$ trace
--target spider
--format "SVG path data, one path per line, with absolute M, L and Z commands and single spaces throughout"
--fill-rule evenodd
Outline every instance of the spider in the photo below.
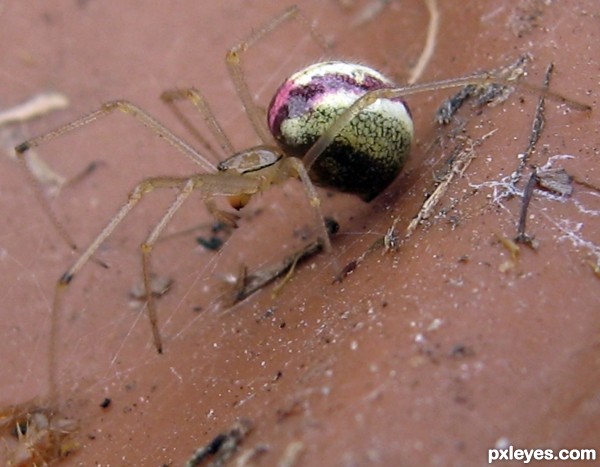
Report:
M 151 291 L 152 251 L 162 232 L 192 193 L 199 193 L 212 214 L 233 225 L 237 216 L 216 208 L 214 197 L 226 196 L 235 209 L 243 208 L 252 196 L 291 178 L 300 178 L 314 212 L 324 250 L 332 251 L 315 185 L 353 194 L 368 202 L 384 191 L 399 174 L 409 153 L 413 134 L 413 123 L 404 97 L 422 92 L 473 85 L 514 85 L 503 78 L 485 73 L 430 83 L 401 86 L 372 68 L 361 64 L 338 61 L 323 61 L 302 69 L 283 82 L 271 100 L 265 123 L 246 83 L 241 62 L 244 52 L 255 42 L 285 21 L 298 16 L 298 8 L 292 7 L 231 49 L 226 55 L 227 65 L 237 92 L 253 127 L 263 143 L 236 153 L 212 113 L 202 94 L 196 88 L 176 89 L 162 93 L 162 99 L 171 105 L 180 100 L 190 100 L 203 116 L 219 144 L 232 156 L 215 166 L 196 149 L 140 108 L 126 100 L 107 102 L 98 109 L 54 130 L 23 142 L 14 149 L 27 168 L 27 153 L 29 149 L 118 111 L 129 115 L 166 141 L 200 167 L 200 171 L 186 177 L 155 176 L 144 179 L 133 188 L 127 200 L 104 228 L 56 283 L 52 312 L 49 355 L 51 380 L 54 376 L 58 340 L 57 317 L 65 291 L 76 275 L 94 256 L 99 247 L 146 194 L 156 189 L 175 189 L 178 195 L 140 247 L 148 317 L 151 325 L 154 345 L 160 354 L 164 349 L 158 326 L 156 305 Z M 576 109 L 589 110 L 588 106 L 570 100 L 551 92 L 521 83 L 522 89 L 564 102 Z M 54 225 L 73 250 L 77 247 L 50 209 L 46 209 Z M 47 204 L 38 184 L 37 195 L 43 204 Z M 319 42 L 319 37 L 310 29 L 312 36 Z M 52 380 L 49 388 L 57 388 Z

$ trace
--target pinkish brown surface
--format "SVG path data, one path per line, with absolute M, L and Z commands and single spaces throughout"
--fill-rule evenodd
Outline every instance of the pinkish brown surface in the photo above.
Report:
M 158 302 L 165 355 L 154 352 L 146 317 L 129 304 L 128 291 L 141 278 L 138 246 L 171 199 L 171 194 L 152 194 L 102 248 L 98 256 L 112 266 L 108 272 L 90 263 L 74 281 L 61 314 L 60 410 L 79 421 L 81 448 L 65 465 L 178 465 L 240 417 L 251 419 L 255 427 L 240 449 L 267 446 L 255 464 L 276 465 L 291 442 L 304 445 L 296 465 L 484 465 L 488 450 L 502 440 L 521 448 L 600 448 L 600 283 L 591 266 L 600 254 L 598 171 L 599 7 L 595 0 L 566 2 L 441 0 L 441 27 L 435 54 L 421 81 L 447 78 L 506 65 L 525 52 L 534 56 L 527 80 L 540 84 L 548 62 L 556 64 L 551 88 L 595 107 L 591 115 L 566 110 L 564 106 L 548 102 L 546 127 L 531 163 L 542 166 L 553 155 L 573 155 L 558 164 L 579 180 L 566 203 L 534 196 L 527 228 L 541 244 L 537 252 L 524 248 L 517 263 L 505 273 L 500 270 L 511 257 L 497 238 L 514 236 L 520 205 L 518 197 L 494 206 L 489 187 L 475 190 L 472 186 L 510 175 L 527 143 L 537 98 L 518 92 L 501 106 L 478 113 L 466 108 L 461 114 L 473 139 L 496 130 L 476 151 L 476 159 L 445 196 L 433 219 L 391 254 L 372 253 L 343 283 L 332 284 L 334 269 L 359 257 L 399 217 L 402 231 L 417 212 L 449 148 L 427 150 L 441 131 L 430 122 L 443 92 L 410 98 L 418 136 L 406 174 L 370 206 L 342 195 L 324 196 L 324 211 L 342 224 L 331 256 L 321 255 L 300 269 L 275 300 L 269 287 L 225 313 L 217 307 L 222 276 L 237 272 L 240 262 L 254 268 L 276 262 L 302 243 L 293 232 L 310 227 L 313 217 L 296 182 L 254 199 L 227 245 L 217 254 L 195 246 L 193 233 L 165 241 L 155 250 L 155 271 L 176 281 L 171 291 Z M 71 98 L 70 108 L 22 127 L 27 135 L 38 134 L 115 98 L 128 98 L 182 132 L 158 98 L 164 89 L 195 84 L 204 92 L 239 149 L 256 143 L 227 75 L 223 59 L 226 49 L 282 10 L 281 2 L 162 2 L 156 1 L 106 2 L 63 0 L 51 2 L 3 2 L 0 6 L 0 105 L 11 106 L 43 90 L 56 89 Z M 47 353 L 50 306 L 55 281 L 75 258 L 49 224 L 17 163 L 4 155 L 0 160 L 0 263 L 1 331 L 0 402 L 11 405 L 47 395 Z M 104 162 L 92 176 L 62 192 L 53 204 L 80 245 L 90 241 L 126 197 L 128 190 L 144 176 L 194 171 L 187 161 L 126 117 L 116 116 L 39 149 L 60 172 L 74 175 L 91 161 Z M 302 3 L 303 11 L 336 46 L 336 57 L 364 61 L 402 79 L 420 51 L 428 14 L 419 0 L 393 3 L 371 23 L 353 27 L 352 20 L 367 2 L 355 2 L 349 11 L 335 1 Z M 278 32 L 249 51 L 246 64 L 250 84 L 265 107 L 278 84 L 291 72 L 319 58 L 319 51 L 298 23 Z M 193 199 L 168 231 L 176 232 L 210 219 L 201 203 Z M 98 406 L 108 396 L 113 402 L 106 411 Z

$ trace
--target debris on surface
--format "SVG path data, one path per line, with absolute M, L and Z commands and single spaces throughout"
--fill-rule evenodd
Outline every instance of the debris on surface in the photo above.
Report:
M 495 129 L 475 141 L 468 138 L 455 147 L 448 162 L 448 169 L 442 177 L 434 191 L 427 197 L 416 216 L 412 220 L 406 229 L 405 236 L 408 237 L 412 235 L 419 224 L 430 217 L 453 181 L 458 177 L 462 177 L 475 157 L 475 148 L 494 133 Z
M 305 450 L 305 446 L 303 442 L 299 441 L 290 442 L 286 447 L 282 457 L 279 461 L 278 464 L 279 467 L 293 467 L 297 465 L 300 458 Z
M 60 417 L 50 409 L 42 407 L 34 402 L 30 402 L 4 408 L 0 412 L 0 436 L 8 456 L 6 465 L 23 467 L 44 466 L 66 457 L 81 448 L 74 435 L 78 432 L 77 423 L 71 419 Z
M 459 109 L 470 99 L 474 99 L 474 107 L 478 108 L 486 105 L 495 106 L 503 102 L 509 97 L 513 90 L 512 88 L 495 83 L 488 83 L 480 85 L 468 85 L 462 88 L 455 94 L 444 101 L 435 114 L 435 122 L 441 125 L 446 125 L 452 122 L 454 116 Z M 492 71 L 489 75 L 494 76 L 506 81 L 515 81 L 526 73 L 526 67 L 531 59 L 531 55 L 525 54 L 520 57 L 513 63 L 501 69 Z
M 19 123 L 23 123 L 44 115 L 54 111 L 67 108 L 69 104 L 68 98 L 61 93 L 53 92 L 44 92 L 36 95 L 24 102 L 18 105 L 0 112 L 0 126 L 4 126 Z
M 198 449 L 186 463 L 186 467 L 199 467 L 203 465 L 211 467 L 221 467 L 236 453 L 239 447 L 242 442 L 252 430 L 253 426 L 252 422 L 247 419 L 240 419 L 234 423 L 230 429 L 217 435 L 206 445 Z
M 279 277 L 285 276 L 283 281 L 274 292 L 275 294 L 290 279 L 297 264 L 313 256 L 322 250 L 322 246 L 321 242 L 317 240 L 307 245 L 301 250 L 286 257 L 274 264 L 260 269 L 250 274 L 246 268 L 242 268 L 233 282 L 232 290 L 226 293 L 225 301 L 226 305 L 231 306 L 243 300 L 271 283 Z
M 150 279 L 150 283 L 151 293 L 153 297 L 158 298 L 167 293 L 170 289 L 174 282 L 172 278 L 164 276 L 159 276 L 153 274 Z M 132 299 L 140 301 L 146 299 L 146 292 L 143 281 L 139 281 L 130 289 L 129 295 Z
M 69 104 L 68 99 L 62 94 L 54 92 L 41 93 L 18 105 L 0 112 L 0 148 L 12 158 L 16 158 L 14 147 L 24 141 L 26 137 L 18 125 L 42 116 L 54 111 L 66 108 Z M 34 177 L 40 183 L 57 191 L 67 182 L 66 178 L 49 167 L 47 163 L 30 149 L 26 162 Z

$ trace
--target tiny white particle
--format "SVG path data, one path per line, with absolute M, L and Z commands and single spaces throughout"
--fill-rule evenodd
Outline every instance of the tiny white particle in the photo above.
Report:
M 507 449 L 510 445 L 510 441 L 509 439 L 505 437 L 501 437 L 496 441 L 495 446 L 496 449 Z

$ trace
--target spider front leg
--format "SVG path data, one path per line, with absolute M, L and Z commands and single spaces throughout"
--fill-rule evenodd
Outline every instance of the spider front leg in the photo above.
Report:
M 142 271 L 148 318 L 152 329 L 153 341 L 158 353 L 162 353 L 162 339 L 158 327 L 157 312 L 151 285 L 151 254 L 155 244 L 160 234 L 165 228 L 177 211 L 193 191 L 195 186 L 199 182 L 194 178 L 190 178 L 185 182 L 175 200 L 161 219 L 153 229 L 145 241 L 141 244 L 140 248 L 142 256 Z
M 210 171 L 214 171 L 213 164 L 186 142 L 176 135 L 141 108 L 126 100 L 118 100 L 105 103 L 98 109 L 58 128 L 54 130 L 24 142 L 17 146 L 15 150 L 18 156 L 22 157 L 31 148 L 38 146 L 43 142 L 48 141 L 93 122 L 116 111 L 120 111 L 135 118 L 139 122 L 165 140 L 172 146 L 195 163 L 203 167 L 204 170 Z
M 52 225 L 70 248 L 74 251 L 79 250 L 76 244 L 67 231 L 58 219 L 45 196 L 41 184 L 37 182 L 28 162 L 28 151 L 48 141 L 94 122 L 103 117 L 111 114 L 117 110 L 135 118 L 140 123 L 151 130 L 195 163 L 199 165 L 209 172 L 215 172 L 215 166 L 191 146 L 172 132 L 142 109 L 126 100 L 116 100 L 104 104 L 98 109 L 71 122 L 61 126 L 52 131 L 30 139 L 18 145 L 15 150 L 18 159 L 22 162 L 28 175 L 38 201 L 46 213 Z
M 62 298 L 75 276 L 92 257 L 101 245 L 113 232 L 145 195 L 156 189 L 177 189 L 179 192 L 175 200 L 162 218 L 153 229 L 147 239 L 141 244 L 143 277 L 147 302 L 147 311 L 153 334 L 154 344 L 158 352 L 162 353 L 162 341 L 158 329 L 155 304 L 152 296 L 150 284 L 151 266 L 150 262 L 152 250 L 159 236 L 175 214 L 192 192 L 197 191 L 202 198 L 209 199 L 219 196 L 253 195 L 259 190 L 260 184 L 256 179 L 230 174 L 216 173 L 218 174 L 199 174 L 188 177 L 155 177 L 147 178 L 136 186 L 130 193 L 126 202 L 68 270 L 61 276 L 56 285 L 52 309 L 49 351 L 49 373 L 50 401 L 57 402 L 57 392 L 56 371 L 58 359 L 58 345 L 60 334 L 58 315 L 62 307 Z
M 155 226 L 144 242 L 140 246 L 142 257 L 142 269 L 148 318 L 152 329 L 153 341 L 158 353 L 162 353 L 162 341 L 158 327 L 157 311 L 151 285 L 152 270 L 151 265 L 151 254 L 158 239 L 175 214 L 194 191 L 199 191 L 201 196 L 206 199 L 210 206 L 213 196 L 237 196 L 242 195 L 251 196 L 259 190 L 260 186 L 257 180 L 241 176 L 226 174 L 199 174 L 186 179 L 172 179 L 162 178 L 149 180 L 154 184 L 154 188 L 158 186 L 163 187 L 170 187 L 174 184 L 180 190 L 175 200 L 161 219 Z

